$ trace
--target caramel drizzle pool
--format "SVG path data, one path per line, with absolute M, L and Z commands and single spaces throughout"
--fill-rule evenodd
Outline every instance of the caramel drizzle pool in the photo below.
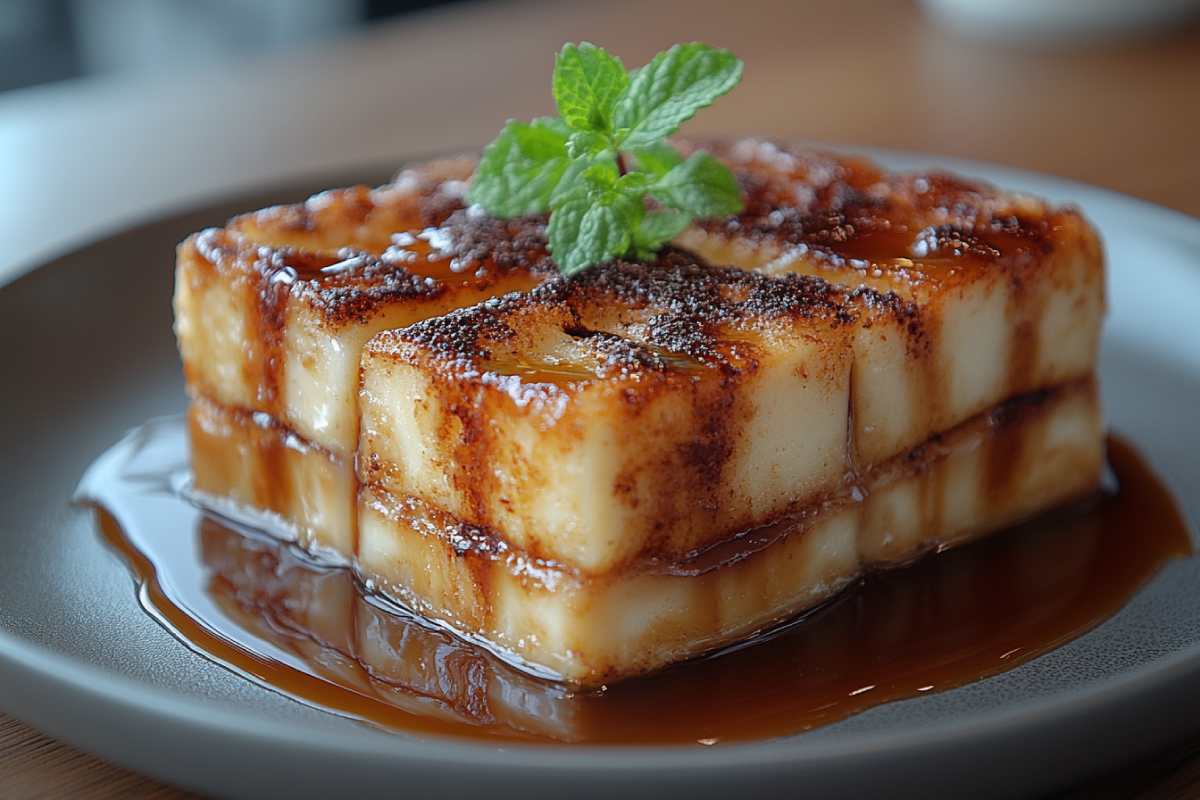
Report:
M 240 674 L 303 702 L 389 729 L 478 739 L 619 744 L 706 744 L 773 739 L 835 722 L 878 705 L 961 686 L 1014 668 L 1087 632 L 1118 611 L 1166 561 L 1192 553 L 1187 526 L 1175 502 L 1132 447 L 1115 436 L 1109 440 L 1109 459 L 1120 489 L 901 569 L 871 573 L 853 590 L 760 641 L 591 693 L 574 694 L 566 687 L 530 677 L 444 631 L 430 628 L 365 595 L 348 569 L 317 564 L 293 548 L 264 536 L 242 535 L 163 488 L 147 493 L 145 470 L 101 469 L 85 493 L 96 502 L 102 535 L 132 564 L 146 609 L 189 645 Z M 151 431 L 139 450 L 172 451 L 168 435 Z M 121 520 L 104 508 L 120 506 Z

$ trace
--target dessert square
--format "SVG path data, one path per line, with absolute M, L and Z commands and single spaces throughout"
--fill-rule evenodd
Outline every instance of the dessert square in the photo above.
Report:
M 536 674 L 591 688 L 737 642 L 829 598 L 874 566 L 890 566 L 1022 520 L 1095 491 L 1103 462 L 1103 416 L 1093 374 L 1105 299 L 1100 241 L 1077 211 L 943 174 L 891 175 L 867 161 L 749 140 L 709 148 L 731 163 L 748 203 L 743 214 L 697 223 L 652 262 L 605 264 L 563 279 L 547 254 L 544 219 L 497 220 L 461 204 L 473 158 L 450 159 L 408 170 L 388 187 L 327 192 L 303 204 L 247 214 L 180 245 L 175 308 L 188 387 L 195 487 L 207 503 L 256 509 L 311 549 L 352 561 L 366 585 Z

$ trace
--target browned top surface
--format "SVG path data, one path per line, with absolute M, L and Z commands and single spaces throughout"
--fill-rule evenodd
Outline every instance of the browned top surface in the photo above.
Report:
M 802 248 L 841 282 L 856 286 L 867 272 L 901 276 L 904 285 L 964 283 L 993 268 L 1012 273 L 1034 265 L 1055 249 L 1065 223 L 1081 224 L 1077 212 L 944 172 L 890 173 L 868 159 L 753 139 L 679 140 L 683 151 L 704 147 L 730 163 L 738 178 L 747 208 L 741 214 L 699 223 L 713 235 L 746 240 L 767 250 Z M 195 239 L 198 251 L 217 268 L 248 272 L 256 278 L 261 295 L 275 306 L 288 295 L 315 306 L 331 326 L 370 318 L 380 306 L 410 298 L 435 298 L 462 286 L 487 288 L 501 276 L 525 272 L 547 277 L 556 271 L 547 251 L 544 217 L 498 220 L 463 206 L 463 194 L 477 155 L 467 154 L 420 164 L 401 172 L 393 183 L 375 190 L 361 187 L 324 192 L 301 204 L 271 208 L 237 217 L 223 230 L 206 231 Z M 722 305 L 700 269 L 676 273 L 673 281 L 630 277 L 629 264 L 616 269 L 592 270 L 572 283 L 573 298 L 583 291 L 601 294 L 619 302 L 670 308 L 675 325 L 671 334 L 659 323 L 657 345 L 699 357 L 706 350 L 694 332 L 684 334 L 683 317 L 712 321 L 728 316 L 728 303 Z M 788 281 L 767 292 L 758 289 L 746 312 L 773 316 L 826 314 L 834 301 L 829 289 L 807 281 Z M 882 295 L 861 298 L 878 307 Z
M 723 347 L 731 328 L 745 326 L 749 329 L 782 321 L 802 321 L 810 327 L 839 328 L 855 318 L 850 305 L 853 297 L 869 296 L 883 306 L 891 299 L 865 289 L 854 293 L 815 277 L 789 275 L 781 278 L 712 267 L 684 251 L 666 249 L 653 262 L 617 262 L 593 267 L 575 276 L 544 283 L 526 295 L 512 295 L 377 336 L 367 347 L 374 354 L 394 353 L 403 358 L 433 359 L 445 366 L 474 371 L 501 349 L 512 345 L 537 326 L 557 327 L 603 357 L 608 367 L 622 374 L 669 371 L 686 367 L 686 360 L 723 365 L 730 361 Z M 646 327 L 639 342 L 618 334 L 614 328 L 632 321 L 630 313 Z
M 306 204 L 271 209 L 236 220 L 228 228 L 206 230 L 191 239 L 198 254 L 217 271 L 232 271 L 252 280 L 265 303 L 276 308 L 287 295 L 316 307 L 326 322 L 335 326 L 371 317 L 381 306 L 409 299 L 436 299 L 465 286 L 481 290 L 495 284 L 501 277 L 518 273 L 549 275 L 556 271 L 545 247 L 544 220 L 533 218 L 504 221 L 467 212 L 458 200 L 439 202 L 437 213 L 381 214 L 382 220 L 367 221 L 363 208 L 380 209 L 383 202 L 416 206 L 430 196 L 424 194 L 395 200 L 391 191 L 377 190 L 380 203 L 363 203 L 366 188 L 323 193 Z M 258 217 L 254 230 L 247 234 L 245 224 L 249 217 Z M 335 216 L 326 212 L 332 207 L 344 212 Z M 322 206 L 315 214 L 311 205 Z
M 772 247 L 803 247 L 830 268 L 847 267 L 846 282 L 854 283 L 853 270 L 872 269 L 905 273 L 908 282 L 966 280 L 982 268 L 1012 269 L 1034 263 L 1054 249 L 1057 231 L 1070 220 L 1078 225 L 1078 213 L 943 171 L 890 173 L 869 159 L 755 139 L 679 141 L 685 152 L 703 146 L 728 162 L 736 173 L 747 206 L 741 214 L 699 223 L 709 232 Z M 423 164 L 403 171 L 394 184 L 373 191 L 362 187 L 322 193 L 305 203 L 268 209 L 234 219 L 226 229 L 230 247 L 263 247 L 257 268 L 277 285 L 281 279 L 332 316 L 362 314 L 364 308 L 397 296 L 437 294 L 456 283 L 486 283 L 500 273 L 527 270 L 550 273 L 542 218 L 500 221 L 463 209 L 462 193 L 476 158 L 470 154 Z M 289 269 L 295 277 L 276 275 Z
M 852 282 L 854 269 L 903 274 L 907 283 L 965 281 L 986 269 L 1012 270 L 1034 265 L 1054 250 L 1064 224 L 1080 225 L 1078 212 L 1071 208 L 1055 208 L 1039 199 L 999 189 L 988 183 L 937 169 L 895 174 L 868 159 L 750 138 L 729 144 L 711 139 L 702 145 L 728 162 L 737 176 L 746 206 L 742 214 L 700 223 L 710 234 L 743 239 L 760 246 L 807 249 L 807 256 L 835 269 L 845 266 L 846 280 Z

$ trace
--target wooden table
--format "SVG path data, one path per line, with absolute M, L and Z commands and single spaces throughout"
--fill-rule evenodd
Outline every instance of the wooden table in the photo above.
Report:
M 553 54 L 564 41 L 591 40 L 638 64 L 675 41 L 700 40 L 736 50 L 748 63 L 743 85 L 690 123 L 689 132 L 752 132 L 776 137 L 925 151 L 1027 168 L 1092 183 L 1200 216 L 1200 30 L 1194 27 L 1151 41 L 1067 51 L 1019 51 L 963 41 L 936 29 L 908 0 L 665 0 L 616 0 L 582 3 L 525 0 L 448 7 L 371 30 L 353 39 L 286 55 L 152 77 L 96 78 L 0 95 L 0 282 L 104 233 L 236 192 L 301 176 L 477 146 L 492 138 L 507 117 L 527 118 L 552 112 L 549 78 Z M 0 796 L 18 798 L 176 798 L 191 796 L 97 761 L 0 714 Z M 1062 797 L 1180 798 L 1200 796 L 1200 744 L 1198 738 Z

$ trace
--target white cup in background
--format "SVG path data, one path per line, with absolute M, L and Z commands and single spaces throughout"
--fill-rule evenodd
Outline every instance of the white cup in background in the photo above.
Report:
M 1189 22 L 1200 16 L 1200 0 L 920 0 L 923 10 L 944 28 L 970 38 L 1008 44 L 1039 46 L 1069 45 L 1134 38 L 1160 32 Z

